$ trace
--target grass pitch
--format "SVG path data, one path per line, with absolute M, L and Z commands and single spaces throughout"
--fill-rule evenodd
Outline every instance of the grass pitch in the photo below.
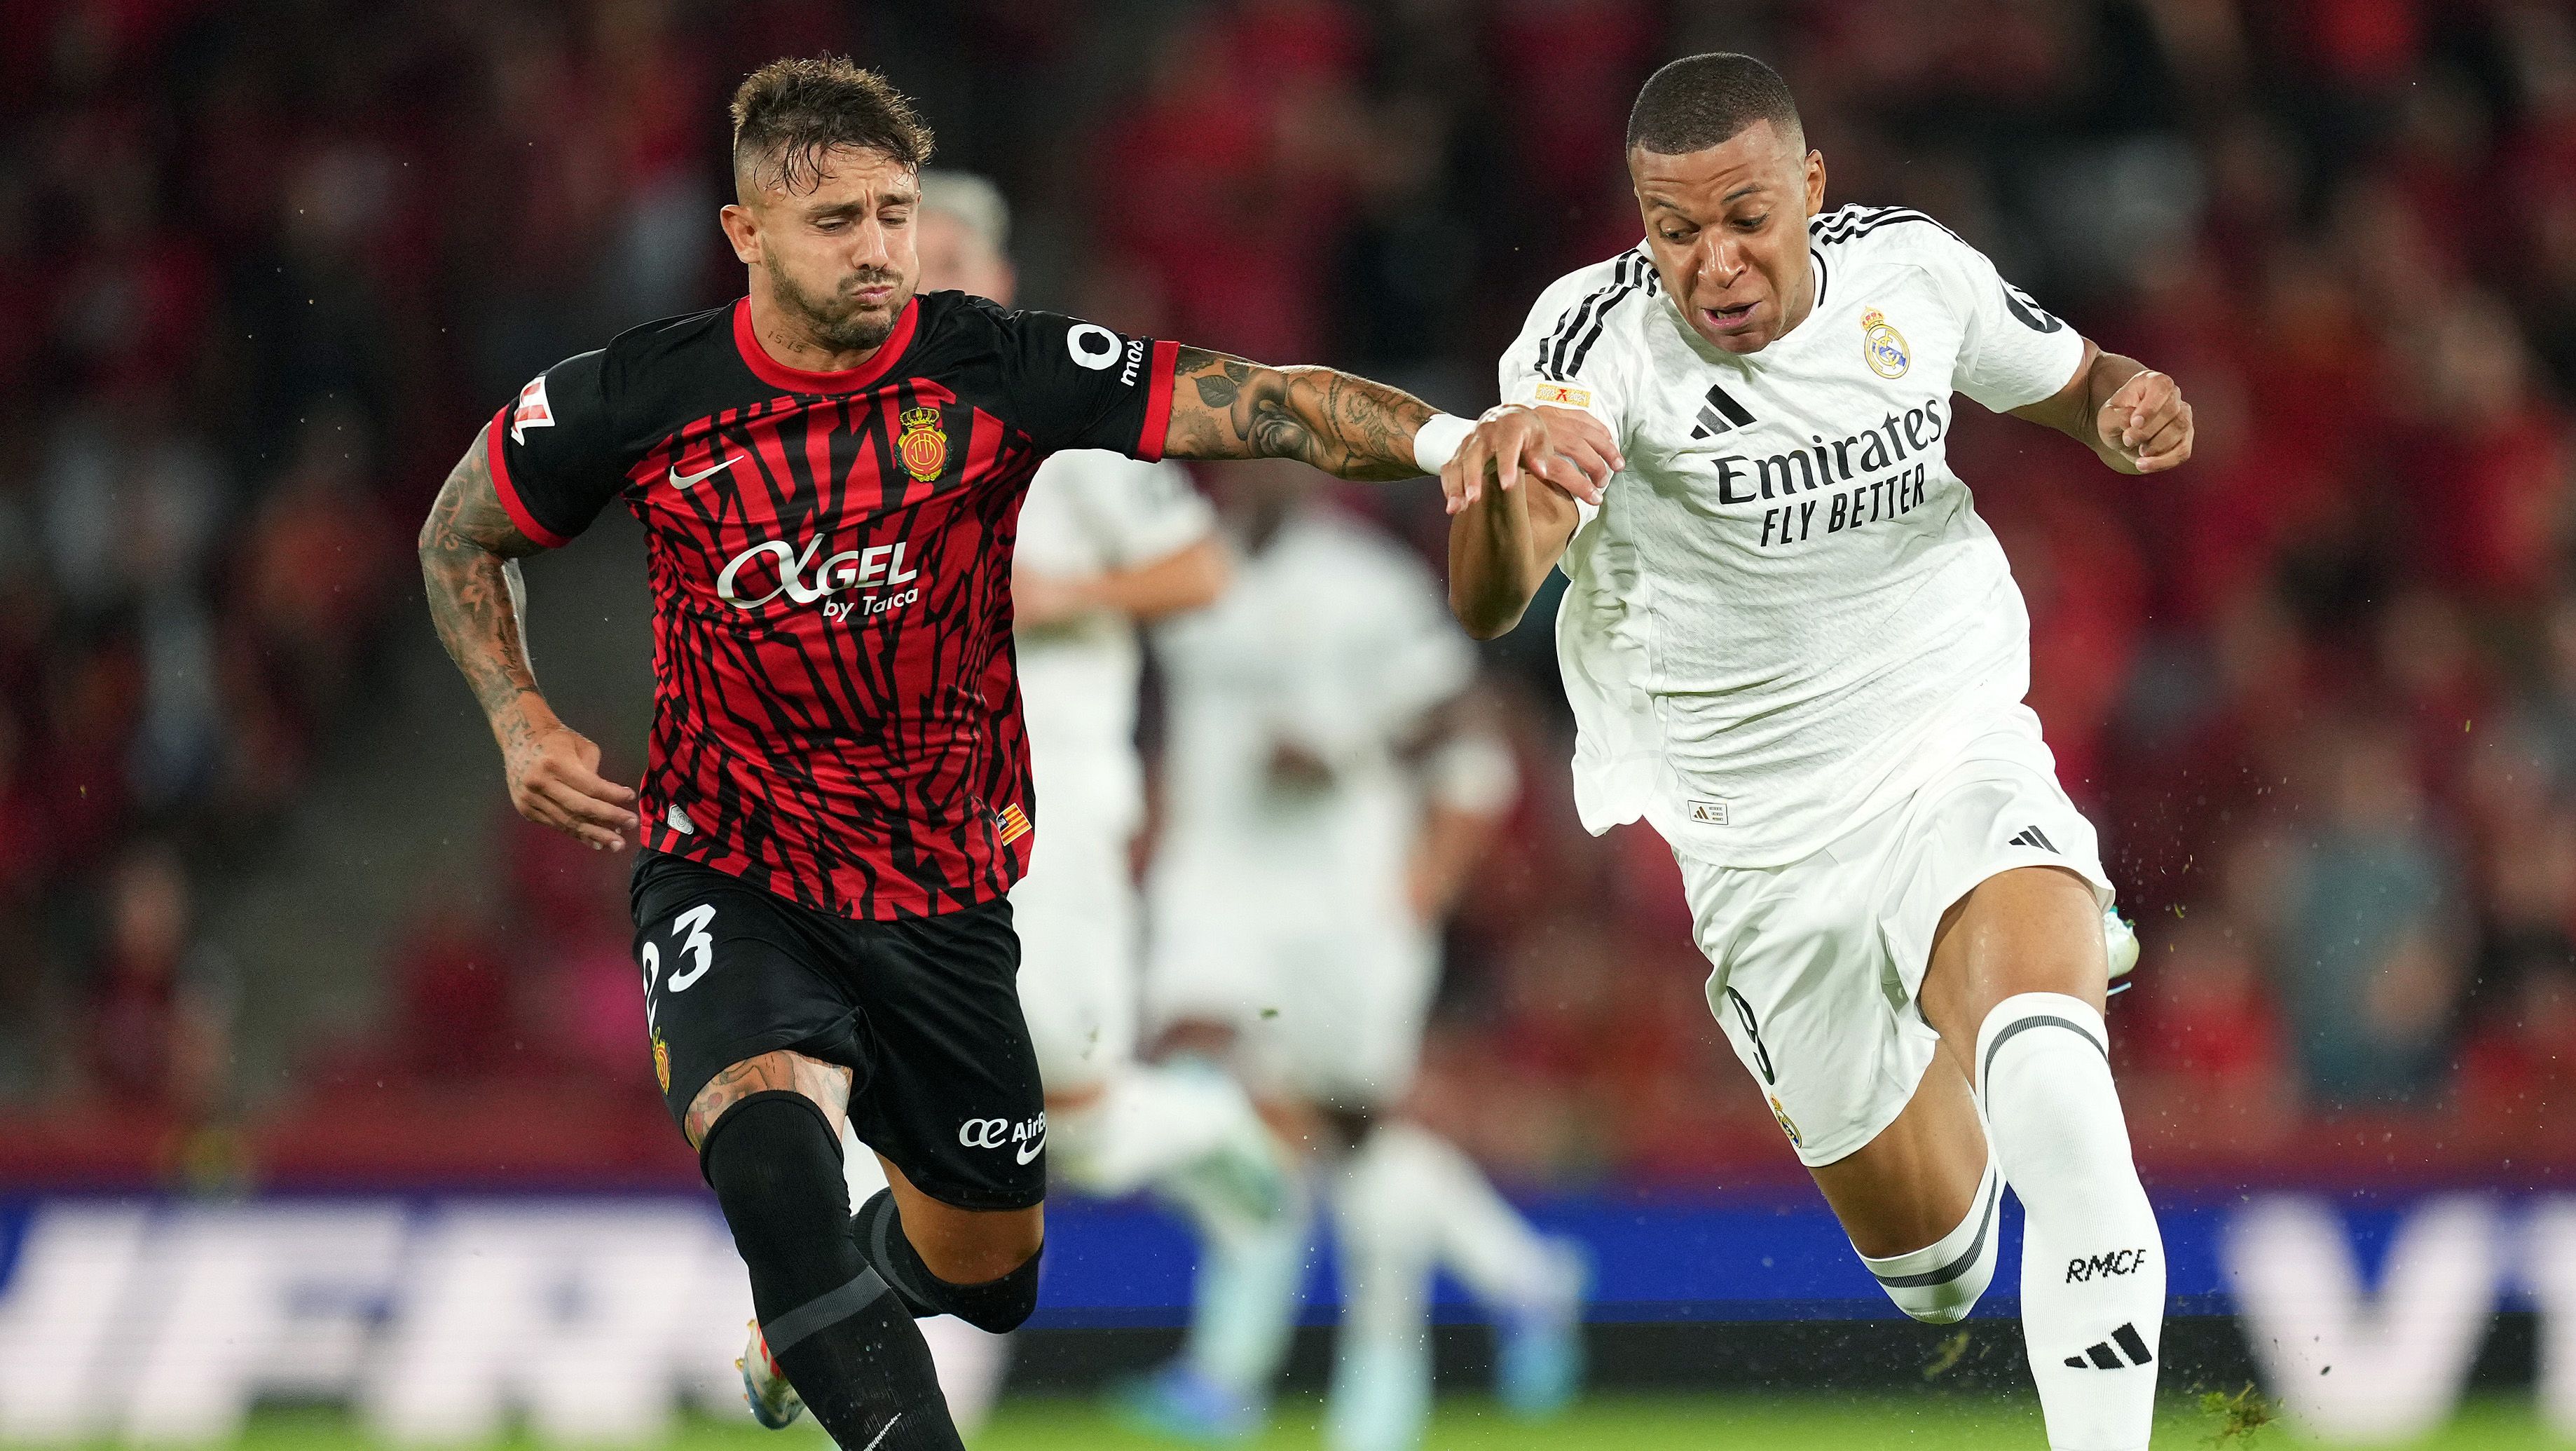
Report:
M 1926 1393 L 1919 1396 L 1608 1395 L 1588 1400 L 1563 1419 L 1537 1425 L 1516 1422 L 1474 1398 L 1444 1399 L 1425 1451 L 1695 1451 L 1699 1448 L 1764 1448 L 1768 1451 L 1992 1451 L 2044 1447 L 2036 1402 L 1978 1395 Z M 974 1451 L 1148 1451 L 1171 1444 L 1128 1434 L 1090 1400 L 1025 1398 L 1007 1402 L 992 1424 L 969 1443 Z M 2475 1399 L 2437 1436 L 2408 1445 L 2408 1451 L 2491 1451 L 2569 1447 L 2546 1431 L 2527 1396 Z M 2160 1417 L 2156 1445 L 2176 1451 L 2253 1451 L 2316 1445 L 2278 1424 L 2230 1432 L 2231 1418 L 2192 1401 L 2173 1400 Z M 348 1419 L 335 1413 L 281 1412 L 262 1416 L 239 1446 L 247 1451 L 337 1451 L 371 1444 Z M 746 1419 L 738 1423 L 691 1421 L 659 1451 L 826 1451 L 830 1443 L 807 1422 L 783 1433 L 763 1432 Z M 1310 1398 L 1286 1401 L 1271 1433 L 1250 1445 L 1253 1451 L 1314 1451 L 1322 1446 L 1319 1403 Z M 515 1451 L 541 1451 L 544 1442 L 517 1437 L 501 1444 Z

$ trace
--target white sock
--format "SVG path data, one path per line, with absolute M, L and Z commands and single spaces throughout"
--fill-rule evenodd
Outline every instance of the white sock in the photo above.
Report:
M 1898 1307 L 1912 1318 L 1926 1323 L 1947 1324 L 1965 1317 L 1990 1283 L 1996 1263 L 2000 1235 L 1996 1223 L 2002 1186 L 1997 1166 L 1990 1150 L 1988 1163 L 1963 1221 L 1931 1247 L 1885 1258 L 1860 1257 Z
M 1998 1164 L 2024 1205 L 2023 1316 L 2028 1355 L 2041 1400 L 2050 1444 L 2057 1451 L 2132 1451 L 2149 1445 L 2166 1281 L 2161 1235 L 2134 1168 L 2128 1134 L 2107 1061 L 2107 1033 L 2101 1015 L 2081 999 L 2036 992 L 2006 998 L 1986 1017 L 1977 1039 L 1978 1087 Z
M 1190 1064 L 1154 1065 L 1131 1064 L 1122 1067 L 1107 1080 L 1100 1097 L 1076 1110 L 1050 1115 L 1050 1160 L 1057 1172 L 1077 1187 L 1103 1198 L 1123 1197 L 1216 1153 L 1266 1154 L 1269 1134 L 1240 1085 L 1221 1072 Z
M 1302 1191 L 1293 1196 L 1288 1211 L 1265 1223 L 1214 1221 L 1194 1213 L 1201 1229 L 1200 1258 L 1194 1284 L 1192 1318 L 1182 1354 L 1197 1375 L 1253 1403 L 1266 1405 L 1289 1345 L 1303 1296 L 1313 1225 L 1310 1201 Z
M 938 1379 L 958 1429 L 969 1434 L 987 1418 L 998 1396 L 1008 1365 L 1008 1335 L 996 1335 L 947 1315 L 916 1321 L 930 1347 Z M 844 1180 L 854 1210 L 889 1185 L 875 1153 L 859 1140 L 845 1122 L 842 1139 Z
M 1431 1384 L 1429 1294 L 1442 1235 L 1439 1218 L 1452 1207 L 1431 1193 L 1439 1175 L 1421 1143 L 1431 1136 L 1399 1124 L 1376 1128 L 1345 1165 L 1332 1195 L 1343 1305 L 1327 1418 L 1327 1443 L 1335 1451 L 1407 1451 L 1419 1444 L 1428 1418 Z
M 1569 1270 L 1565 1256 L 1498 1194 L 1476 1164 L 1448 1140 L 1414 1123 L 1396 1122 L 1377 1128 L 1365 1150 L 1381 1162 L 1380 1171 L 1429 1226 L 1435 1255 L 1476 1299 L 1487 1306 L 1508 1309 L 1553 1309 L 1580 1292 L 1579 1280 Z

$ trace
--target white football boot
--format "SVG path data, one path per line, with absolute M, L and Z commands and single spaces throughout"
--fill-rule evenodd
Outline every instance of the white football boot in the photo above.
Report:
M 774 1430 L 785 1428 L 797 1420 L 805 1409 L 803 1402 L 769 1352 L 759 1325 L 754 1321 L 750 1323 L 750 1338 L 743 1356 L 736 1363 L 742 1375 L 746 1401 L 756 1421 L 763 1427 Z
M 2115 907 L 2103 911 L 2103 929 L 2109 966 L 2109 978 L 2115 981 L 2125 976 L 2136 966 L 2140 956 L 2140 944 L 2134 929 Z

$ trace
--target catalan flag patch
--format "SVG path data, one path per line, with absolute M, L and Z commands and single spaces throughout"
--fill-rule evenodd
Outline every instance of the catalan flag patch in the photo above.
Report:
M 994 819 L 1001 843 L 1007 845 L 1029 834 L 1033 826 L 1020 806 L 1014 802 L 995 812 Z

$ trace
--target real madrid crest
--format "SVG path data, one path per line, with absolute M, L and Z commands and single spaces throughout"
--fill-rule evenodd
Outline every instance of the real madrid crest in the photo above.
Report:
M 1777 1096 L 1768 1096 L 1770 1106 L 1778 1123 L 1794 1147 L 1803 1147 L 1803 1139 L 1798 1129 Z
M 1870 368 L 1880 376 L 1891 380 L 1903 376 L 1910 368 L 1910 349 L 1904 338 L 1877 309 L 1871 308 L 1862 313 L 1861 324 L 1864 330 L 1863 355 Z
M 897 440 L 897 452 L 907 472 L 917 481 L 928 482 L 940 475 L 946 465 L 948 442 L 937 408 L 924 406 L 907 410 L 899 416 L 904 429 Z

